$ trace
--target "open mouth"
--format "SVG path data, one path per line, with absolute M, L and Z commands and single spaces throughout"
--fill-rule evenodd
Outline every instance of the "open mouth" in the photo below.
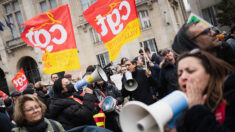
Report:
M 182 88 L 183 92 L 186 92 L 186 86 L 187 88 L 186 84 L 181 86 L 183 87 Z

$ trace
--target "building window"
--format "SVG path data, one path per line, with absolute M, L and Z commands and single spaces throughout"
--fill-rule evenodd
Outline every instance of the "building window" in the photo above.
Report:
M 216 19 L 216 7 L 214 6 L 209 7 L 204 9 L 202 9 L 202 14 L 204 19 L 213 25 L 216 26 L 218 25 L 218 23 Z
M 23 69 L 25 73 L 26 77 L 30 83 L 34 83 L 35 84 L 37 82 L 41 80 L 37 64 L 33 58 L 29 57 L 25 57 L 22 61 L 20 65 L 20 68 L 24 68 Z
M 110 61 L 109 60 L 109 56 L 108 52 L 104 52 L 106 53 L 100 54 L 97 55 L 97 59 L 99 63 L 101 66 L 102 67 L 106 66 Z
M 48 11 L 49 10 L 53 9 L 57 7 L 56 0 L 44 0 L 40 2 L 41 11 L 44 12 Z
M 22 33 L 24 28 L 23 26 L 19 27 L 19 25 L 23 23 L 23 20 L 19 5 L 18 1 L 13 1 L 15 2 L 11 2 L 4 5 L 6 16 L 11 27 L 11 31 L 14 39 L 15 38 L 16 38 L 20 36 L 20 33 Z
M 142 10 L 144 11 L 140 11 L 138 12 L 139 18 L 140 23 L 141 27 L 142 30 L 148 28 L 152 27 L 151 26 L 150 19 L 148 13 L 148 11 L 146 10 Z
M 84 12 L 86 9 L 88 9 L 88 7 L 95 3 L 97 0 L 80 0 L 81 2 L 82 8 Z
M 95 45 L 101 43 L 102 42 L 101 39 L 100 35 L 93 29 L 95 28 L 91 28 L 90 30 L 92 38 L 93 38 L 93 42 Z
M 157 54 L 158 51 L 155 39 L 154 38 L 152 39 L 141 42 L 140 43 L 140 47 L 142 47 L 144 43 L 144 48 L 145 47 L 148 47 L 151 53 L 152 52 L 156 52 Z

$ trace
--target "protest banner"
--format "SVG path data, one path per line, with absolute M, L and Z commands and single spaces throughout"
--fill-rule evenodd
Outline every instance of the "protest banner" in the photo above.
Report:
M 22 40 L 30 46 L 42 49 L 44 52 L 43 56 L 42 56 L 44 71 L 46 74 L 50 74 L 59 72 L 64 71 L 78 69 L 80 68 L 80 64 L 78 56 L 77 46 L 76 45 L 71 17 L 68 5 L 64 5 L 54 9 L 38 15 L 28 20 L 22 24 L 25 28 L 21 35 Z
M 116 59 L 120 51 L 122 46 L 140 36 L 141 32 L 140 26 L 137 13 L 135 2 L 135 0 L 98 0 L 85 11 L 84 10 L 83 14 L 85 18 L 92 26 L 96 31 L 96 32 L 100 34 L 101 38 L 108 50 L 110 58 L 110 62 Z
M 20 70 L 12 80 L 12 82 L 15 87 L 17 91 L 22 92 L 25 90 L 23 89 L 27 89 L 26 88 L 29 83 L 24 72 L 23 68 L 20 69 Z
M 6 98 L 8 98 L 8 95 L 4 93 L 4 92 L 0 90 L 0 95 L 4 101 Z

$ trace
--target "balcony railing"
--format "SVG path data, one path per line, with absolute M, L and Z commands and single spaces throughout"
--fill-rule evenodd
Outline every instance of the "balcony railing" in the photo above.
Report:
M 19 47 L 26 45 L 22 40 L 20 37 L 19 38 L 15 38 L 11 40 L 7 41 L 6 42 L 6 48 L 8 52 L 12 52 L 10 51 L 12 50 Z

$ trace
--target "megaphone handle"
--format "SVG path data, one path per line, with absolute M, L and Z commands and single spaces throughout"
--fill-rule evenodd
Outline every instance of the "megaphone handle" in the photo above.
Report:
M 179 118 L 180 115 L 181 117 L 182 112 L 178 114 L 174 116 L 173 116 L 172 120 L 169 121 L 168 126 L 171 130 L 172 129 L 176 126 L 177 119 Z

